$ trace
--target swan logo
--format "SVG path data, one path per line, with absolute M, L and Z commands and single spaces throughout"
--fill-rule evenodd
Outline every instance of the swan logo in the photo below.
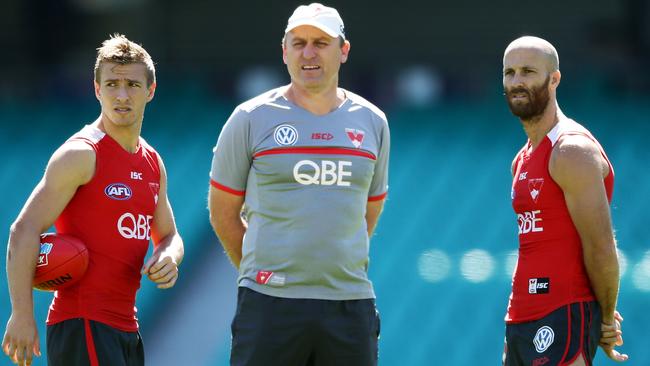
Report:
M 348 137 L 355 148 L 360 148 L 363 142 L 364 136 L 364 131 L 356 129 L 354 129 L 346 128 L 345 130 Z
M 542 187 L 544 183 L 544 179 L 542 178 L 537 178 L 535 179 L 529 179 L 528 182 L 528 187 L 532 200 L 536 203 L 537 203 Z

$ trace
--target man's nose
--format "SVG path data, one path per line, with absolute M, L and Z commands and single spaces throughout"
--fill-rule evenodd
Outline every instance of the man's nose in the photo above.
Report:
M 127 101 L 129 98 L 128 92 L 126 87 L 124 86 L 120 86 L 117 91 L 116 97 L 118 101 L 123 102 L 123 101 Z
M 302 54 L 303 52 L 303 58 L 307 59 L 311 59 L 315 57 L 316 55 L 316 50 L 313 44 L 307 44 L 304 48 Z
M 512 80 L 512 87 L 518 88 L 526 86 L 525 85 L 524 80 L 524 76 L 520 72 L 516 72 Z

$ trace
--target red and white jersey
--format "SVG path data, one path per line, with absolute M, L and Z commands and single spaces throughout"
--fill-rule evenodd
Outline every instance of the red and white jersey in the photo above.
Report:
M 567 208 L 562 189 L 552 178 L 549 172 L 549 161 L 553 147 L 563 135 L 583 135 L 594 141 L 600 149 L 610 168 L 610 172 L 603 182 L 608 199 L 611 203 L 614 178 L 613 168 L 603 149 L 589 132 L 584 127 L 572 120 L 564 118 L 551 130 L 534 151 L 529 141 L 516 156 L 513 168 L 512 203 L 517 216 L 519 232 L 519 253 L 517 266 L 513 276 L 512 291 L 505 319 L 507 323 L 516 323 L 530 321 L 539 319 L 561 306 L 578 301 L 589 301 L 595 299 L 584 264 L 581 240 Z
M 96 158 L 95 174 L 87 184 L 80 186 L 72 199 L 56 221 L 55 226 L 58 233 L 68 234 L 78 238 L 84 242 L 89 252 L 89 264 L 85 276 L 76 284 L 56 292 L 48 314 L 47 324 L 54 324 L 68 319 L 81 317 L 101 322 L 124 331 L 134 331 L 138 329 L 135 305 L 136 292 L 140 286 L 141 270 L 150 240 L 150 230 L 158 198 L 160 179 L 160 172 L 157 152 L 141 138 L 136 152 L 130 153 L 125 150 L 111 137 L 93 126 L 86 126 L 69 139 L 86 142 L 95 150 Z

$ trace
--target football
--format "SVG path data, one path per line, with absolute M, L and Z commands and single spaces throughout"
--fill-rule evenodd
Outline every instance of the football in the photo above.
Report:
M 67 235 L 52 233 L 41 234 L 39 258 L 38 256 L 33 283 L 33 288 L 44 291 L 55 291 L 70 286 L 82 278 L 88 266 L 89 258 L 87 249 L 82 241 L 74 237 Z

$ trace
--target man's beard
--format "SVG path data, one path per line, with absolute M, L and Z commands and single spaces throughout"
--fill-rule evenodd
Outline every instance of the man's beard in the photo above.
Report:
M 523 120 L 532 120 L 543 113 L 549 101 L 549 94 L 548 87 L 550 80 L 550 74 L 543 84 L 538 87 L 534 87 L 529 90 L 523 87 L 510 89 L 510 90 L 505 89 L 505 94 L 507 102 L 512 114 Z M 511 98 L 513 94 L 524 92 L 528 97 L 528 102 L 520 103 L 513 103 Z

